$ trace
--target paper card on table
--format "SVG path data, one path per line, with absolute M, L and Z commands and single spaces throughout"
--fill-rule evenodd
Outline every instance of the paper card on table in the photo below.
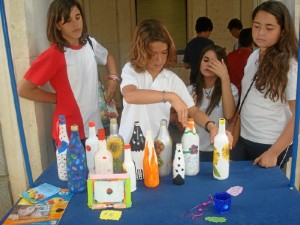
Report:
M 99 218 L 103 220 L 119 220 L 121 218 L 122 212 L 123 211 L 109 210 L 104 210 L 100 213 L 100 217 Z
M 4 225 L 19 224 L 24 224 L 29 225 L 34 224 L 53 225 L 57 225 L 62 217 L 65 210 L 73 194 L 66 189 L 60 189 L 60 191 L 54 195 L 45 200 L 40 202 L 41 203 L 35 204 L 30 202 L 25 199 L 21 199 L 15 207 L 17 208 L 22 206 L 23 207 L 25 206 L 44 205 L 45 209 L 49 207 L 50 210 L 47 216 L 36 218 L 38 217 L 25 218 L 13 219 L 9 216 L 4 222 Z M 46 212 L 44 212 L 45 216 Z M 14 213 L 14 208 L 13 211 Z
M 52 196 L 56 194 L 60 191 L 60 188 L 47 183 L 44 183 L 34 188 L 30 188 L 26 191 L 21 194 L 21 197 L 25 198 L 27 200 L 34 203 L 38 203 L 43 201 Z
M 51 205 L 45 204 L 33 204 L 25 205 L 17 204 L 19 205 L 15 206 L 12 212 L 9 216 L 12 220 L 23 220 L 36 219 L 41 218 L 48 217 L 49 213 L 50 213 Z
M 227 218 L 225 217 L 205 217 L 205 221 L 207 221 L 213 223 L 223 223 L 227 222 Z
M 239 186 L 236 186 L 229 188 L 226 192 L 232 196 L 236 197 L 237 196 L 241 194 L 243 190 L 243 187 Z

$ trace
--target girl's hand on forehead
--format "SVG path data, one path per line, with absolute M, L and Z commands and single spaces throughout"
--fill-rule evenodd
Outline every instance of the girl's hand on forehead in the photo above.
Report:
M 210 70 L 216 74 L 216 76 L 218 76 L 222 81 L 222 79 L 226 79 L 230 77 L 229 76 L 227 68 L 225 63 L 223 59 L 221 60 L 223 61 L 220 61 L 216 59 L 211 58 L 209 62 L 209 70 Z

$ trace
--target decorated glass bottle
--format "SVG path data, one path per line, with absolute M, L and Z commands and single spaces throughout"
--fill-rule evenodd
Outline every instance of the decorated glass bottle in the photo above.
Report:
M 147 130 L 146 133 L 145 148 L 144 152 L 145 150 L 143 161 L 144 179 L 144 183 L 146 187 L 150 187 L 153 188 L 158 186 L 159 184 L 159 171 L 157 158 L 156 153 L 154 147 L 154 142 L 153 142 L 151 130 Z
M 87 172 L 86 157 L 84 148 L 82 143 L 79 137 L 78 128 L 78 124 L 77 126 L 76 124 L 71 126 L 71 136 L 69 146 L 67 152 L 67 164 L 68 184 L 68 188 L 71 192 L 75 193 L 79 193 L 85 191 L 86 189 L 87 176 Z
M 181 185 L 184 184 L 185 180 L 185 165 L 183 152 L 182 145 L 181 143 L 177 143 L 174 157 L 173 162 L 173 183 L 177 185 Z
M 67 181 L 67 177 L 66 160 L 66 156 L 69 143 L 69 140 L 66 128 L 66 124 L 65 115 L 59 115 L 58 119 L 58 125 L 59 135 L 58 133 L 59 139 L 57 145 L 56 155 L 57 163 L 58 176 L 60 180 L 65 181 Z
M 187 125 L 184 131 L 184 133 L 181 140 L 183 148 L 184 159 L 185 163 L 185 175 L 192 176 L 196 175 L 199 173 L 200 167 L 199 144 L 199 137 L 197 133 L 196 132 L 194 121 L 192 118 L 188 118 Z
M 131 156 L 131 148 L 130 144 L 125 144 L 124 147 L 124 158 L 123 169 L 125 173 L 126 171 L 129 175 L 131 183 L 131 192 L 132 192 L 136 190 L 136 179 L 135 168 L 134 163 Z
M 222 180 L 227 179 L 229 176 L 229 141 L 225 131 L 225 127 L 226 121 L 224 118 L 220 118 L 219 121 L 219 131 L 217 135 L 216 135 L 214 139 L 213 158 L 213 175 L 215 179 Z
M 159 170 L 159 174 L 161 177 L 170 175 L 171 174 L 172 166 L 172 140 L 169 133 L 167 126 L 167 120 L 163 119 L 162 119 L 160 124 L 160 128 L 158 133 L 154 141 L 154 144 L 156 153 L 158 160 Z
M 95 123 L 94 121 L 90 121 L 89 124 L 89 136 L 86 140 L 85 145 L 87 162 L 88 174 L 95 174 L 95 155 L 98 150 L 98 139 L 96 135 Z
M 113 173 L 122 173 L 122 164 L 124 160 L 124 151 L 123 153 L 124 145 L 124 141 L 122 136 L 118 134 L 118 125 L 117 120 L 116 118 L 112 118 L 111 120 L 110 118 L 110 134 L 107 138 L 107 148 L 111 153 L 113 157 Z
M 113 158 L 111 152 L 107 150 L 107 146 L 105 134 L 105 130 L 103 128 L 98 130 L 98 150 L 95 155 L 95 170 L 96 174 L 113 174 Z
M 143 164 L 144 153 L 145 143 L 145 138 L 142 132 L 139 121 L 136 121 L 134 124 L 133 135 L 132 133 L 131 142 L 130 140 L 132 158 L 134 162 L 136 171 L 136 179 L 138 180 L 142 180 L 144 179 Z

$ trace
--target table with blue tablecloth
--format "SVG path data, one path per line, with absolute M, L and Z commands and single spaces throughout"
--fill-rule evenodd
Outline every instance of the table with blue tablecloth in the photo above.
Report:
M 230 162 L 230 175 L 228 179 L 222 181 L 214 179 L 212 175 L 212 163 L 204 162 L 200 165 L 200 173 L 196 176 L 186 176 L 184 185 L 177 186 L 172 183 L 172 176 L 164 177 L 160 179 L 160 185 L 156 188 L 148 188 L 144 186 L 143 181 L 137 181 L 137 190 L 132 193 L 132 208 L 123 209 L 120 221 L 107 221 L 99 219 L 100 210 L 91 210 L 87 205 L 87 193 L 74 194 L 59 224 L 64 225 L 123 224 L 124 225 L 147 224 L 164 225 L 171 224 L 178 225 L 182 224 L 186 225 L 191 224 L 215 224 L 205 221 L 205 217 L 217 216 L 218 217 L 225 217 L 228 221 L 223 224 L 246 225 L 286 225 L 300 225 L 300 193 L 295 189 L 290 189 L 288 185 L 289 181 L 283 172 L 278 167 L 267 169 L 252 165 L 252 162 L 245 161 L 243 162 Z M 220 215 L 214 212 L 213 203 L 203 208 L 203 215 L 193 220 L 191 215 L 199 213 L 196 210 L 185 216 L 185 213 L 191 208 L 209 200 L 209 196 L 219 192 L 225 191 L 234 186 L 239 186 L 243 187 L 243 192 L 238 196 L 232 198 L 231 209 L 228 214 Z M 46 182 L 59 187 L 67 187 L 67 183 L 59 180 L 57 174 L 56 164 L 54 161 L 35 182 L 35 186 Z

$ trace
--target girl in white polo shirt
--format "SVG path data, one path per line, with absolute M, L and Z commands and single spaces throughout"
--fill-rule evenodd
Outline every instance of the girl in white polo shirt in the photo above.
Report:
M 297 40 L 292 19 L 286 7 L 283 3 L 276 1 L 267 1 L 258 6 L 254 11 L 252 15 L 253 22 L 252 31 L 253 40 L 259 48 L 252 53 L 249 58 L 245 69 L 245 73 L 242 83 L 242 89 L 241 102 L 254 79 L 254 82 L 245 101 L 241 111 L 241 135 L 236 146 L 231 153 L 232 160 L 254 160 L 254 164 L 267 168 L 278 165 L 282 167 L 288 159 L 291 149 L 290 145 L 293 139 L 294 121 L 297 75 Z
M 142 22 L 136 27 L 131 46 L 129 57 L 130 61 L 124 66 L 121 76 L 122 77 L 121 90 L 123 97 L 123 108 L 119 131 L 125 142 L 129 144 L 134 125 L 134 121 L 139 121 L 144 135 L 146 130 L 151 130 L 153 135 L 157 135 L 159 128 L 161 119 L 166 119 L 169 121 L 171 105 L 178 114 L 178 119 L 184 127 L 186 125 L 188 116 L 194 118 L 196 123 L 210 131 L 210 136 L 211 142 L 219 130 L 215 125 L 203 112 L 199 111 L 182 80 L 171 71 L 165 68 L 171 65 L 176 61 L 176 53 L 174 43 L 169 33 L 166 28 L 160 21 L 151 19 Z

